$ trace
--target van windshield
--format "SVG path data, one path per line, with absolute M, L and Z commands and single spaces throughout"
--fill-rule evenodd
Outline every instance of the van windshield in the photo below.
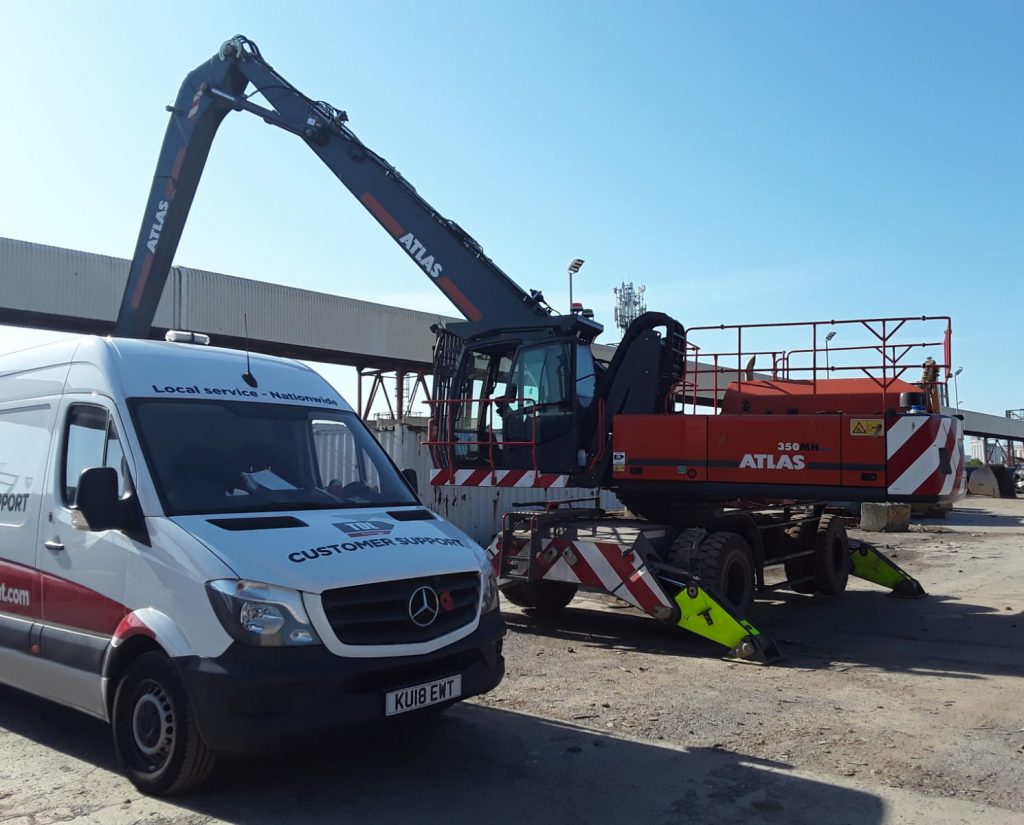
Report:
M 177 515 L 410 505 L 418 503 L 392 462 L 354 413 L 286 405 L 230 401 L 137 399 L 132 404 L 132 414 L 145 456 L 166 515 Z

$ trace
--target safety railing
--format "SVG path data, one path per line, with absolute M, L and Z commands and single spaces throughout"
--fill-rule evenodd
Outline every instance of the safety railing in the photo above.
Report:
M 819 393 L 821 381 L 847 377 L 867 377 L 877 386 L 882 398 L 898 379 L 914 383 L 930 396 L 945 385 L 952 372 L 951 344 L 952 326 L 949 316 L 902 317 L 693 327 L 688 328 L 688 362 L 686 375 L 672 398 L 695 412 L 700 404 L 720 409 L 725 390 L 730 386 L 742 397 L 744 385 L 754 382 L 797 382 L 813 396 Z M 703 334 L 734 335 L 735 345 L 725 350 L 712 351 L 694 342 Z M 794 348 L 765 346 L 763 340 L 776 332 L 789 338 L 803 337 Z M 855 334 L 866 338 L 866 342 L 833 346 L 831 342 L 839 335 L 846 337 Z M 915 368 L 922 370 L 919 379 L 911 381 L 906 372 Z M 929 356 L 941 351 L 941 361 Z M 744 339 L 757 343 L 745 347 Z
M 464 398 L 427 400 L 431 413 L 427 439 L 422 443 L 430 448 L 434 467 L 440 469 L 469 468 L 485 468 L 493 472 L 501 468 L 496 460 L 496 451 L 507 447 L 530 449 L 532 469 L 539 473 L 537 448 L 538 423 L 537 416 L 545 407 L 558 405 L 538 404 L 529 399 L 501 397 L 497 398 Z M 530 438 L 526 440 L 508 440 L 504 434 L 504 427 L 494 428 L 494 413 L 501 415 L 500 407 L 517 405 L 516 413 L 529 417 Z M 457 454 L 460 449 L 470 453 L 473 447 L 477 448 L 475 457 Z M 475 411 L 477 415 L 459 416 L 463 410 Z M 468 438 L 464 436 L 482 433 L 483 438 Z M 443 428 L 438 427 L 438 421 L 443 422 Z M 468 426 L 458 426 L 463 422 L 468 422 Z

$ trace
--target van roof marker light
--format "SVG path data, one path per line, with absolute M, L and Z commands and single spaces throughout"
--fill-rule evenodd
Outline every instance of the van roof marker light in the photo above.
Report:
M 209 335 L 195 332 L 178 330 L 168 330 L 165 334 L 165 341 L 175 343 L 187 343 L 201 345 L 209 345 L 211 340 Z

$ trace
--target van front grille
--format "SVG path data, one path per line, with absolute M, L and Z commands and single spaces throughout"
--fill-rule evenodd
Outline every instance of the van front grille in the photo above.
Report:
M 480 575 L 474 572 L 416 578 L 339 588 L 323 592 L 321 598 L 323 608 L 332 629 L 340 642 L 351 645 L 380 645 L 424 642 L 443 636 L 469 624 L 476 618 L 479 601 Z

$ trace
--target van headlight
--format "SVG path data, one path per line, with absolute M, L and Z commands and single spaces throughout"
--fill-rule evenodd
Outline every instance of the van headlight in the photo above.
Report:
M 206 586 L 211 603 L 224 628 L 236 641 L 253 646 L 291 646 L 320 644 L 320 640 L 310 622 L 299 591 L 259 582 L 231 579 L 209 581 Z
M 482 595 L 481 602 L 481 613 L 488 613 L 499 608 L 499 594 L 497 580 L 491 559 L 487 558 L 480 570 Z

